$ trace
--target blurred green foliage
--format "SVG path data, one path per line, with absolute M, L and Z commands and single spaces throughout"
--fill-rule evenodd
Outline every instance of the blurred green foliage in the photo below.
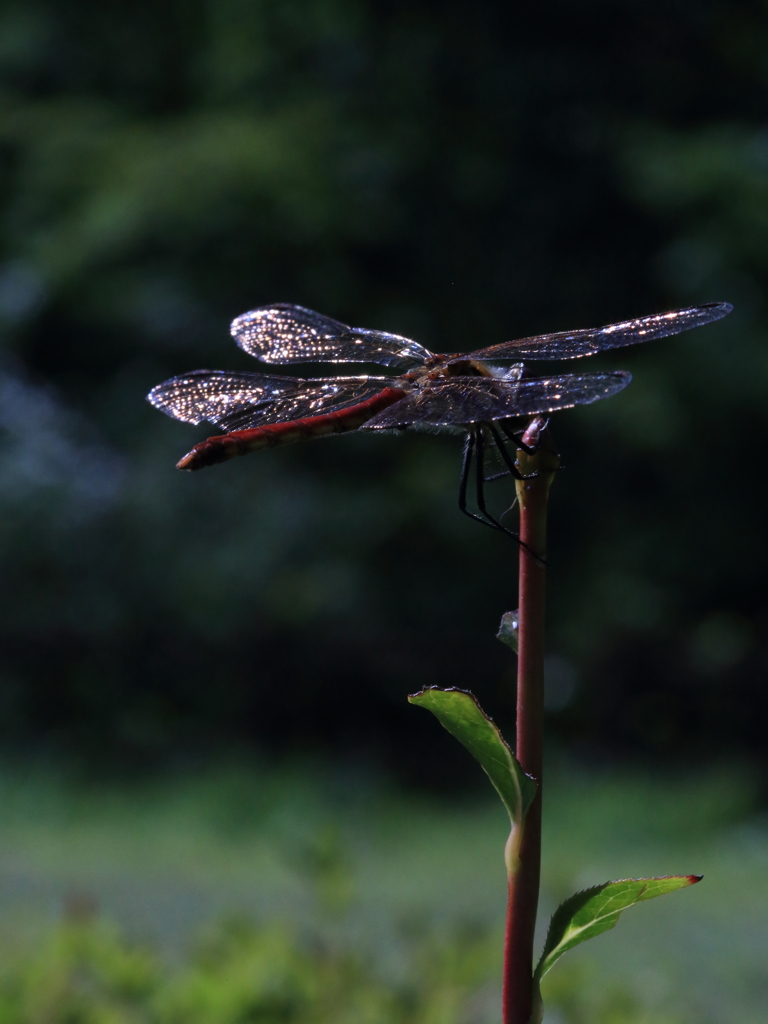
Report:
M 0 1016 L 18 988 L 43 1021 L 71 1001 L 132 1004 L 136 1013 L 225 1014 L 276 991 L 300 1021 L 310 1001 L 324 1013 L 364 1013 L 364 1005 L 380 1006 L 383 1019 L 498 1023 L 504 913 L 506 816 L 485 783 L 486 797 L 443 800 L 312 763 L 264 767 L 244 766 L 141 780 L 79 782 L 59 771 L 0 769 Z M 549 916 L 568 895 L 606 880 L 691 871 L 705 874 L 701 884 L 623 915 L 615 930 L 568 953 L 543 980 L 548 1024 L 764 1024 L 766 987 L 768 821 L 759 808 L 753 776 L 733 769 L 685 774 L 585 770 L 552 757 L 548 777 L 540 925 L 536 947 L 542 949 Z M 481 779 L 482 771 L 463 750 L 464 764 Z M 63 910 L 63 929 L 55 929 L 58 908 Z M 103 922 L 118 924 L 125 941 Z
M 455 509 L 456 439 L 346 437 L 264 454 L 186 478 L 172 464 L 204 433 L 166 420 L 142 403 L 147 389 L 169 375 L 202 366 L 257 368 L 232 345 L 225 326 L 236 313 L 270 301 L 296 301 L 352 323 L 413 335 L 436 350 L 458 350 L 535 332 L 603 323 L 694 301 L 732 300 L 737 311 L 721 324 L 602 361 L 635 372 L 633 387 L 608 403 L 560 416 L 553 427 L 567 466 L 553 490 L 551 728 L 574 745 L 685 754 L 765 748 L 766 494 L 760 466 L 768 432 L 766 335 L 768 14 L 747 0 L 555 3 L 522 10 L 498 3 L 366 3 L 361 0 L 210 0 L 113 3 L 0 0 L 0 430 L 0 566 L 0 732 L 8 745 L 98 758 L 101 763 L 148 763 L 231 744 L 330 744 L 444 778 L 456 755 L 441 737 L 424 760 L 423 721 L 405 706 L 404 695 L 426 684 L 471 686 L 502 720 L 508 712 L 509 659 L 490 641 L 501 613 L 515 605 L 513 545 L 463 519 Z
M 499 1024 L 505 899 L 503 848 L 509 824 L 495 798 L 442 801 L 315 765 L 240 767 L 181 776 L 84 785 L 57 773 L 0 768 L 0 1020 L 24 1024 L 150 1021 L 159 1024 L 223 1024 L 251 1021 L 367 1021 L 424 1024 Z M 765 1020 L 768 828 L 749 775 L 731 770 L 655 777 L 636 772 L 587 772 L 553 758 L 547 791 L 542 911 L 536 951 L 542 947 L 548 916 L 565 896 L 610 878 L 693 870 L 705 873 L 700 886 L 625 913 L 615 930 L 568 953 L 543 980 L 547 1024 L 758 1024 Z
M 73 922 L 52 929 L 38 949 L 17 949 L 0 971 L 0 1015 L 7 1024 L 242 1024 L 249 1022 L 311 1024 L 464 1024 L 468 1021 L 484 1024 L 494 1021 L 494 998 L 487 992 L 494 961 L 487 936 L 460 935 L 441 940 L 422 938 L 415 946 L 408 976 L 395 983 L 383 981 L 374 968 L 350 952 L 305 941 L 279 926 L 256 927 L 236 920 L 212 930 L 186 966 L 171 968 L 149 948 L 125 940 L 117 931 L 98 921 Z M 630 989 L 615 984 L 591 999 L 579 971 L 569 973 L 551 992 L 553 1019 L 568 1024 L 678 1024 L 680 1017 L 650 1015 Z

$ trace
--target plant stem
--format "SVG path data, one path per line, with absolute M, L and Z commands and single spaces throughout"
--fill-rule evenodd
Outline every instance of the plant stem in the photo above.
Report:
M 527 1024 L 531 1021 L 533 992 L 533 945 L 540 884 L 544 689 L 545 568 L 547 507 L 549 489 L 558 465 L 558 458 L 545 432 L 535 455 L 518 450 L 517 466 L 527 479 L 516 482 L 520 512 L 520 538 L 524 545 L 519 549 L 519 608 L 516 755 L 524 771 L 538 782 L 537 794 L 523 822 L 518 866 L 509 879 L 504 965 L 503 1024 Z

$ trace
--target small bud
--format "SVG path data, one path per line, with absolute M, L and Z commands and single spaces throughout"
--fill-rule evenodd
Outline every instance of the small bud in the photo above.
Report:
M 518 650 L 519 612 L 516 610 L 504 613 L 502 617 L 499 631 L 497 634 L 497 639 L 511 647 L 517 654 Z

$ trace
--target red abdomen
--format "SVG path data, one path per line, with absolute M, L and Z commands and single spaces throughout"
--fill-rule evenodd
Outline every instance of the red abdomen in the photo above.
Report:
M 379 412 L 403 398 L 408 392 L 394 387 L 385 389 L 365 401 L 344 409 L 317 416 L 263 426 L 212 437 L 198 444 L 177 463 L 177 468 L 193 471 L 263 448 L 276 446 L 333 433 L 339 433 L 357 429 Z

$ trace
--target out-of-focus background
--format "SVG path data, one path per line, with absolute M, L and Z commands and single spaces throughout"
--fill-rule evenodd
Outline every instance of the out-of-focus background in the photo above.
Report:
M 0 0 L 0 560 L 0 926 L 8 953 L 0 993 L 22 1020 L 65 1018 L 92 1021 L 141 1012 L 186 1021 L 334 1020 L 495 1021 L 499 1012 L 496 938 L 503 911 L 503 819 L 466 754 L 404 695 L 427 684 L 470 687 L 503 726 L 511 726 L 513 664 L 494 636 L 501 614 L 515 605 L 515 545 L 460 516 L 455 504 L 461 442 L 452 436 L 344 437 L 266 452 L 194 475 L 176 473 L 173 463 L 207 432 L 167 420 L 142 400 L 154 383 L 195 367 L 258 369 L 229 339 L 228 321 L 246 309 L 273 301 L 298 302 L 350 323 L 410 335 L 437 351 L 470 349 L 527 334 L 601 324 L 697 302 L 729 300 L 736 309 L 723 323 L 590 362 L 634 372 L 632 387 L 611 401 L 558 415 L 552 427 L 565 464 L 552 495 L 548 718 L 552 771 L 544 909 L 577 887 L 620 875 L 708 871 L 704 885 L 643 909 L 552 978 L 549 1024 L 762 1022 L 768 997 L 768 829 L 766 825 L 768 492 L 763 471 L 768 430 L 768 11 L 746 0 L 524 5 L 330 0 L 61 3 Z M 210 939 L 191 967 L 188 944 L 235 911 L 243 921 Z M 93 986 L 72 981 L 87 960 Z

